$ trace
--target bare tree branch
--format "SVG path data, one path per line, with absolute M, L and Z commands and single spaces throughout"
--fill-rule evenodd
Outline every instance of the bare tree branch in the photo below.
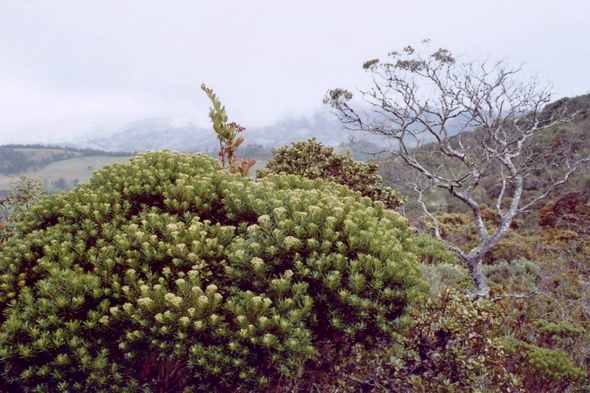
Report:
M 535 77 L 523 80 L 521 67 L 512 67 L 504 61 L 492 61 L 488 59 L 470 61 L 456 58 L 448 50 L 440 49 L 433 53 L 420 53 L 407 46 L 402 52 L 390 52 L 391 60 L 385 63 L 373 61 L 367 63 L 365 68 L 371 75 L 372 83 L 370 89 L 359 89 L 362 106 L 353 104 L 353 94 L 343 89 L 329 90 L 324 102 L 331 105 L 344 127 L 350 131 L 387 137 L 391 145 L 389 149 L 382 146 L 377 154 L 387 152 L 425 181 L 407 184 L 418 196 L 418 204 L 434 224 L 434 236 L 441 238 L 439 225 L 434 214 L 429 210 L 423 197 L 426 190 L 432 187 L 443 190 L 471 210 L 480 239 L 479 244 L 468 252 L 450 245 L 468 266 L 475 284 L 476 296 L 486 296 L 489 292 L 481 266 L 483 255 L 504 238 L 514 219 L 567 181 L 576 170 L 590 158 L 574 156 L 565 150 L 560 153 L 536 146 L 535 137 L 551 127 L 574 119 L 575 115 L 567 115 L 567 106 L 550 112 L 543 110 L 551 98 L 551 87 Z M 489 233 L 481 214 L 481 202 L 476 191 L 484 179 L 491 176 L 500 177 L 501 187 L 494 203 L 501 221 L 494 233 Z M 548 185 L 545 190 L 526 203 L 522 201 L 523 191 L 532 171 L 545 168 Z M 568 168 L 559 180 L 553 178 L 561 168 Z

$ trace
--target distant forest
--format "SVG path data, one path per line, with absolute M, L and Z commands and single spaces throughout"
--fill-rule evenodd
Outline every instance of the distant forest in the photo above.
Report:
M 50 163 L 80 157 L 103 156 L 118 157 L 122 157 L 136 155 L 138 152 L 112 152 L 83 148 L 64 147 L 52 145 L 34 144 L 11 144 L 0 146 L 0 174 L 7 175 L 13 175 L 29 171 L 39 170 Z M 40 150 L 45 150 L 52 152 L 44 155 L 35 154 Z M 26 150 L 32 150 L 28 153 Z

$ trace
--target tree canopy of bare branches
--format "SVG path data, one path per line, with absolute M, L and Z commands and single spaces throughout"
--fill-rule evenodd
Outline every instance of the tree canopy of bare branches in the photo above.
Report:
M 524 78 L 522 68 L 510 66 L 506 61 L 478 60 L 463 60 L 444 48 L 430 53 L 427 48 L 420 52 L 409 46 L 398 52 L 390 52 L 386 63 L 376 59 L 364 63 L 363 68 L 371 75 L 370 89 L 359 89 L 362 101 L 356 103 L 350 90 L 334 89 L 327 92 L 324 103 L 331 105 L 339 119 L 347 129 L 387 137 L 391 145 L 373 154 L 386 152 L 409 168 L 413 176 L 403 179 L 404 183 L 417 193 L 419 204 L 434 223 L 434 235 L 441 239 L 437 219 L 422 198 L 425 191 L 433 187 L 443 190 L 472 210 L 480 240 L 478 245 L 467 252 L 452 244 L 447 244 L 470 269 L 475 288 L 472 294 L 477 297 L 487 297 L 489 291 L 481 265 L 483 255 L 504 237 L 514 219 L 568 180 L 588 157 L 577 157 L 567 145 L 542 147 L 535 142 L 535 137 L 554 125 L 573 120 L 575 114 L 568 113 L 566 104 L 551 112 L 542 110 L 551 99 L 551 88 L 536 77 Z M 481 202 L 474 191 L 484 178 L 493 175 L 500 179 L 501 187 L 494 204 L 500 219 L 500 225 L 492 231 L 487 228 L 481 216 Z M 533 171 L 538 174 L 541 170 L 546 183 L 541 193 L 531 200 L 523 201 L 522 196 L 525 181 Z

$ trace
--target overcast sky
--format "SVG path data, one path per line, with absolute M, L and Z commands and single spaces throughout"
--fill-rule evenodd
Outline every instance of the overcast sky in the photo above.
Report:
M 322 107 L 322 99 L 327 89 L 338 87 L 352 88 L 363 79 L 362 62 L 374 58 L 385 58 L 388 52 L 430 37 L 432 46 L 444 47 L 467 56 L 489 55 L 510 60 L 515 64 L 526 62 L 526 69 L 552 80 L 556 93 L 555 98 L 590 93 L 590 0 L 407 0 L 361 1 L 357 0 L 237 1 L 176 0 L 59 1 L 0 0 L 0 143 L 41 141 L 90 132 L 107 132 L 124 122 L 162 116 L 182 117 L 207 125 L 208 98 L 200 89 L 201 82 L 213 88 L 227 108 L 230 119 L 248 127 L 269 124 L 282 117 L 306 114 Z

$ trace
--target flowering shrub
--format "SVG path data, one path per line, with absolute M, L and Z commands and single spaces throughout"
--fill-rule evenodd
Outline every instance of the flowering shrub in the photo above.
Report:
M 69 192 L 47 197 L 24 215 L 0 252 L 0 355 L 3 377 L 27 390 L 42 392 L 67 391 L 135 391 L 149 388 L 170 391 L 259 390 L 278 379 L 287 380 L 299 377 L 304 364 L 316 351 L 320 341 L 363 343 L 392 339 L 410 322 L 405 311 L 423 295 L 419 267 L 411 250 L 411 232 L 400 215 L 344 186 L 295 176 L 270 175 L 257 183 L 222 169 L 215 160 L 199 154 L 193 155 L 164 152 L 141 154 L 124 165 L 115 164 L 95 173 L 91 181 Z

